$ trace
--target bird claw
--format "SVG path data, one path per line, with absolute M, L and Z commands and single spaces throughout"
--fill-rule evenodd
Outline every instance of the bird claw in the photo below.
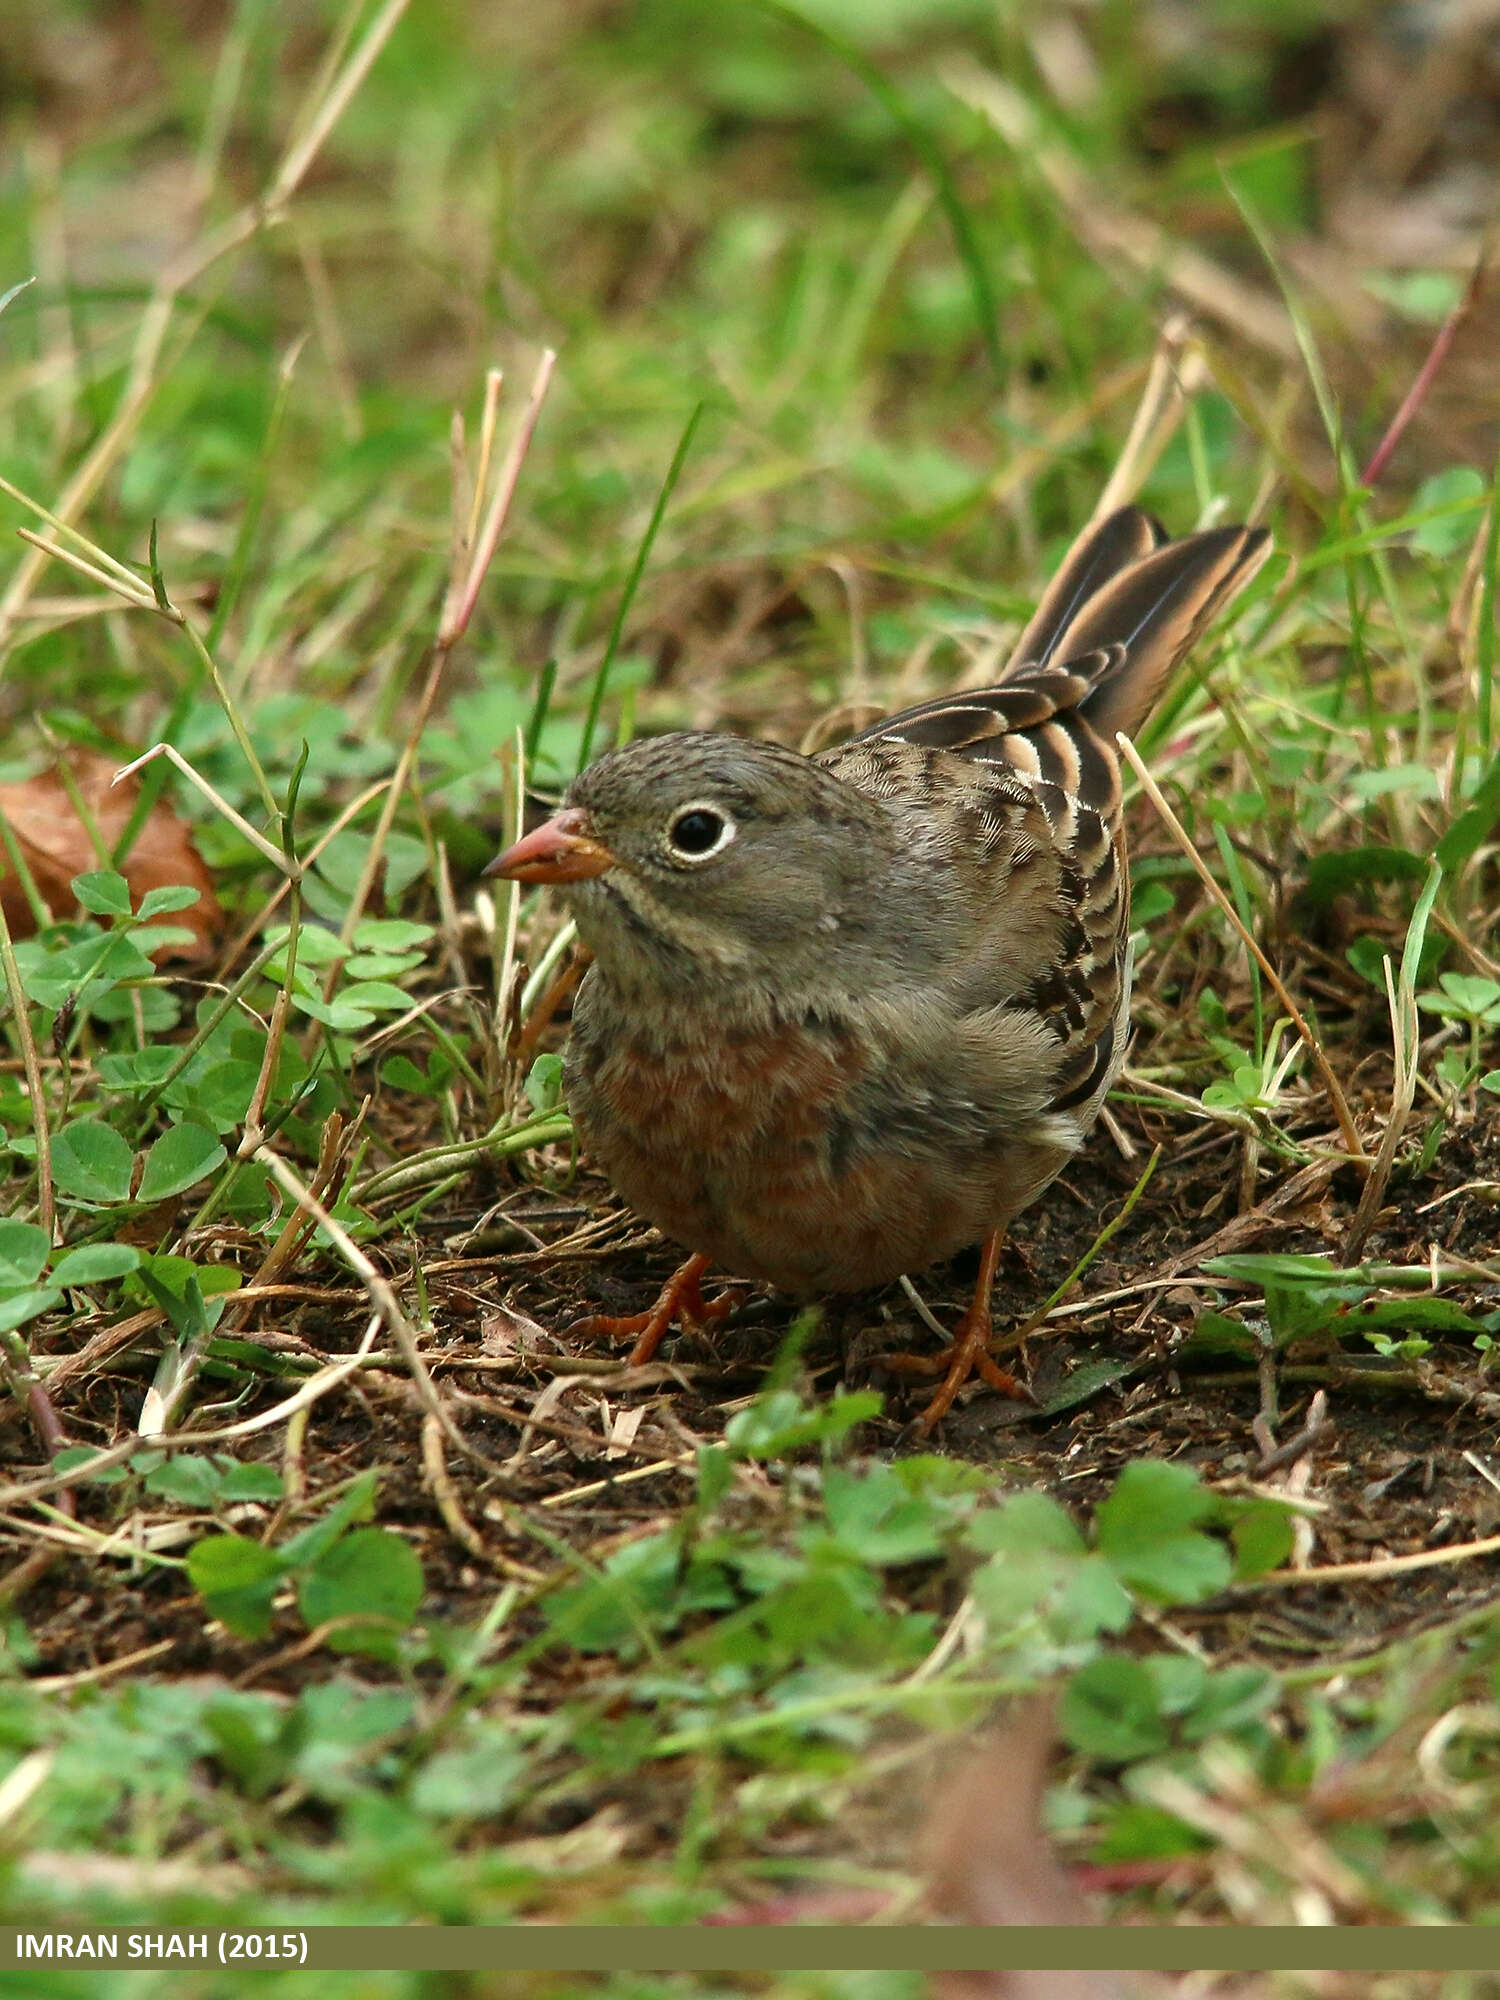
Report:
M 962 1320 L 949 1347 L 935 1358 L 939 1366 L 948 1363 L 943 1381 L 916 1420 L 918 1435 L 927 1436 L 950 1410 L 960 1390 L 975 1374 L 991 1389 L 1008 1399 L 1037 1407 L 1037 1399 L 1027 1385 L 997 1364 L 986 1351 L 992 1334 L 987 1313 L 980 1324 L 970 1327 Z
M 901 1351 L 880 1354 L 877 1358 L 880 1367 L 890 1373 L 929 1379 L 948 1374 L 961 1349 L 960 1341 L 956 1338 L 934 1356 Z M 1029 1402 L 1036 1401 L 1031 1391 L 1019 1378 L 998 1366 L 988 1354 L 982 1353 L 975 1356 L 968 1372 L 982 1379 L 991 1389 L 1011 1399 Z M 962 1387 L 968 1375 L 961 1375 L 958 1386 Z
M 1035 1406 L 1038 1401 L 1026 1383 L 1002 1368 L 981 1348 L 972 1350 L 961 1331 L 936 1356 L 900 1351 L 879 1356 L 879 1365 L 891 1373 L 929 1379 L 941 1375 L 945 1378 L 913 1426 L 914 1434 L 926 1436 L 949 1411 L 962 1387 L 972 1377 L 978 1377 L 994 1392 L 1010 1400 Z
M 909 1429 L 914 1436 L 926 1437 L 949 1412 L 962 1386 L 976 1374 L 993 1391 L 1011 1400 L 1037 1407 L 1037 1399 L 1024 1383 L 997 1364 L 988 1351 L 994 1334 L 989 1301 L 1004 1233 L 998 1231 L 985 1241 L 973 1302 L 957 1324 L 952 1341 L 934 1357 L 901 1352 L 882 1357 L 882 1364 L 898 1373 L 931 1377 L 941 1373 L 943 1381 Z
M 728 1315 L 747 1297 L 743 1289 L 732 1287 L 711 1301 L 704 1298 L 700 1283 L 709 1266 L 709 1258 L 695 1254 L 673 1273 L 651 1307 L 645 1312 L 626 1316 L 590 1315 L 573 1322 L 567 1333 L 584 1337 L 634 1338 L 628 1365 L 639 1366 L 652 1359 L 674 1317 L 684 1326 L 702 1326 Z

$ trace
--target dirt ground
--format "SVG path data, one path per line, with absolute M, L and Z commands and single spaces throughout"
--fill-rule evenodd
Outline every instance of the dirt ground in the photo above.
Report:
M 1302 1500 L 1316 1501 L 1316 1563 L 1347 1563 L 1471 1542 L 1500 1528 L 1500 1402 L 1466 1341 L 1441 1339 L 1416 1363 L 1330 1343 L 1282 1354 L 1273 1429 L 1259 1442 L 1252 1429 L 1265 1406 L 1258 1370 L 1241 1359 L 1195 1355 L 1187 1342 L 1198 1310 L 1236 1295 L 1202 1276 L 1203 1258 L 1231 1250 L 1330 1251 L 1346 1230 L 1358 1192 L 1352 1174 L 1323 1165 L 1262 1173 L 1253 1209 L 1237 1215 L 1241 1140 L 1214 1128 L 1165 1129 L 1152 1120 L 1166 1151 L 1143 1197 L 1047 1328 L 1027 1340 L 1023 1362 L 1040 1410 L 969 1391 L 930 1444 L 910 1434 L 927 1387 L 882 1366 L 888 1352 L 932 1352 L 938 1343 L 899 1288 L 828 1304 L 799 1358 L 805 1381 L 824 1395 L 838 1385 L 880 1387 L 887 1404 L 853 1441 L 867 1454 L 934 1448 L 993 1468 L 1006 1483 L 1044 1488 L 1065 1503 L 1096 1502 L 1123 1465 L 1139 1456 L 1183 1460 L 1217 1482 L 1283 1482 L 1265 1447 L 1288 1442 Z M 299 1457 L 321 1487 L 371 1465 L 381 1472 L 382 1518 L 411 1535 L 429 1581 L 428 1613 L 460 1625 L 481 1615 L 500 1573 L 525 1574 L 529 1548 L 507 1528 L 507 1505 L 545 1510 L 551 1528 L 594 1553 L 660 1525 L 682 1502 L 694 1451 L 754 1396 L 798 1312 L 797 1302 L 760 1293 L 715 1328 L 668 1337 L 658 1361 L 636 1371 L 568 1326 L 585 1312 L 639 1310 L 672 1268 L 672 1248 L 636 1223 L 587 1171 L 561 1191 L 493 1184 L 492 1203 L 453 1210 L 433 1225 L 421 1255 L 432 1329 L 425 1355 L 479 1457 L 447 1456 L 454 1511 L 478 1536 L 468 1549 L 438 1515 L 422 1469 L 420 1404 L 406 1376 L 376 1364 L 315 1411 Z M 180 1572 L 95 1566 L 65 1556 L 32 1591 L 26 1609 L 43 1674 L 75 1674 L 156 1646 L 170 1671 L 248 1674 L 258 1686 L 291 1687 L 327 1665 L 206 1633 L 201 1607 Z M 1469 1561 L 1322 1589 L 1238 1590 L 1173 1617 L 1215 1659 L 1353 1656 L 1494 1598 L 1492 1565 Z M 1364 1255 L 1406 1264 L 1489 1256 L 1500 1180 L 1500 1120 L 1481 1112 L 1451 1133 L 1421 1181 L 1397 1182 Z M 1104 1133 L 1018 1228 L 996 1294 L 997 1334 L 1032 1313 L 1134 1186 L 1140 1169 Z M 358 1290 L 290 1284 L 284 1308 L 250 1333 L 258 1342 L 319 1364 L 353 1348 L 367 1308 Z M 106 1444 L 129 1432 L 153 1353 L 126 1347 L 54 1391 L 74 1440 Z M 919 1290 L 940 1324 L 951 1324 L 966 1302 L 966 1260 L 923 1275 Z M 10 1474 L 31 1472 L 32 1439 L 13 1427 L 0 1442 Z M 485 1217 L 485 1237 L 524 1245 L 456 1256 L 452 1246 Z M 1295 1446 L 1316 1393 L 1326 1397 L 1327 1427 L 1301 1452 Z M 1463 1303 L 1479 1314 L 1500 1304 L 1500 1287 L 1477 1276 Z M 108 1489 L 79 1488 L 82 1517 L 108 1518 Z M 248 1415 L 286 1392 L 271 1380 L 234 1414 Z M 389 1273 L 411 1307 L 410 1271 Z

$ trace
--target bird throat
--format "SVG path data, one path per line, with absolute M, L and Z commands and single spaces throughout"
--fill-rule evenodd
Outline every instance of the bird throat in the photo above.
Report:
M 683 1004 L 741 1011 L 752 983 L 748 978 L 757 959 L 756 942 L 667 903 L 636 876 L 620 868 L 579 888 L 570 898 L 580 937 L 593 953 L 601 975 L 624 1001 L 651 1000 L 671 1010 Z

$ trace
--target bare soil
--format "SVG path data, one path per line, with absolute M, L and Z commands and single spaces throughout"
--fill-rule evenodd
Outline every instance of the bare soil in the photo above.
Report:
M 1274 1407 L 1254 1365 L 1183 1351 L 1198 1311 L 1223 1299 L 1198 1266 L 1223 1250 L 1335 1251 L 1352 1217 L 1359 1187 L 1349 1170 L 1263 1169 L 1252 1208 L 1239 1214 L 1239 1136 L 1190 1126 L 1152 1131 L 1168 1148 L 1137 1206 L 1090 1268 L 1065 1312 L 1028 1340 L 1021 1361 L 1041 1409 L 970 1391 L 930 1442 L 911 1434 L 929 1386 L 882 1365 L 889 1352 L 933 1353 L 938 1343 L 899 1288 L 828 1304 L 799 1358 L 804 1380 L 819 1391 L 874 1384 L 886 1406 L 855 1438 L 863 1452 L 942 1449 L 1072 1504 L 1096 1502 L 1125 1463 L 1144 1456 L 1185 1460 L 1214 1481 L 1280 1483 L 1299 1465 L 1302 1496 L 1317 1501 L 1316 1564 L 1357 1562 L 1472 1542 L 1500 1529 L 1500 1402 L 1468 1342 L 1436 1340 L 1420 1361 L 1386 1358 L 1331 1342 L 1279 1356 Z M 663 1524 L 686 1498 L 693 1451 L 756 1393 L 798 1313 L 797 1302 L 760 1293 L 715 1327 L 669 1336 L 656 1363 L 632 1372 L 602 1343 L 568 1333 L 584 1313 L 640 1310 L 672 1269 L 673 1249 L 624 1213 L 588 1171 L 561 1189 L 493 1186 L 503 1208 L 487 1227 L 525 1247 L 454 1256 L 451 1246 L 486 1210 L 454 1210 L 432 1225 L 421 1259 L 433 1331 L 426 1358 L 475 1455 L 447 1452 L 448 1520 L 422 1467 L 422 1406 L 399 1364 L 372 1367 L 316 1409 L 291 1466 L 279 1431 L 248 1442 L 244 1454 L 273 1456 L 311 1496 L 371 1465 L 381 1472 L 381 1518 L 412 1536 L 428 1580 L 427 1615 L 459 1625 L 477 1618 L 493 1597 L 497 1575 L 526 1575 L 538 1551 L 514 1519 L 531 1514 L 592 1555 Z M 30 1590 L 26 1611 L 42 1675 L 76 1675 L 152 1648 L 151 1672 L 220 1673 L 286 1689 L 331 1670 L 328 1656 L 210 1636 L 183 1573 L 62 1556 Z M 1212 1656 L 1292 1663 L 1308 1656 L 1354 1656 L 1494 1597 L 1492 1564 L 1469 1560 L 1327 1587 L 1251 1589 L 1173 1616 Z M 1429 1173 L 1394 1186 L 1365 1256 L 1404 1264 L 1490 1255 L 1500 1174 L 1500 1124 L 1483 1110 L 1448 1135 Z M 1031 1315 L 1135 1185 L 1144 1155 L 1128 1163 L 1105 1132 L 1021 1225 L 996 1292 L 997 1335 Z M 149 1340 L 72 1375 L 55 1396 L 73 1440 L 109 1444 L 128 1434 L 155 1357 Z M 361 1292 L 293 1285 L 245 1336 L 321 1362 L 353 1349 L 368 1310 Z M 923 1275 L 921 1294 L 942 1325 L 962 1311 L 972 1271 L 963 1260 Z M 1267 1446 L 1297 1437 L 1320 1390 L 1332 1424 L 1287 1466 L 1261 1471 Z M 40 1471 L 29 1428 L 0 1432 L 0 1462 L 11 1477 Z M 112 1488 L 78 1488 L 80 1518 L 110 1523 Z M 244 1417 L 284 1396 L 286 1383 L 267 1380 L 233 1414 Z M 1103 1364 L 1116 1376 L 1072 1402 L 1074 1372 Z M 1500 1288 L 1478 1275 L 1465 1303 L 1478 1313 L 1500 1305 Z M 412 1308 L 411 1267 L 390 1274 Z

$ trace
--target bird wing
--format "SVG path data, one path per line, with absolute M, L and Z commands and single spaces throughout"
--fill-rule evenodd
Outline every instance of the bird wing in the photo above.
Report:
M 818 759 L 848 782 L 911 813 L 911 838 L 938 848 L 972 920 L 972 945 L 954 966 L 954 995 L 960 1005 L 1028 1007 L 1049 1024 L 1060 1046 L 1051 1109 L 1065 1113 L 1101 1099 L 1123 1048 L 1127 994 L 1128 884 L 1120 835 L 1121 793 L 1115 731 L 1139 726 L 1164 681 L 1217 610 L 1250 579 L 1270 549 L 1265 531 L 1227 526 L 1168 542 L 1159 524 L 1138 508 L 1126 508 L 1086 531 L 1057 571 L 998 685 L 928 701 L 892 715 Z

